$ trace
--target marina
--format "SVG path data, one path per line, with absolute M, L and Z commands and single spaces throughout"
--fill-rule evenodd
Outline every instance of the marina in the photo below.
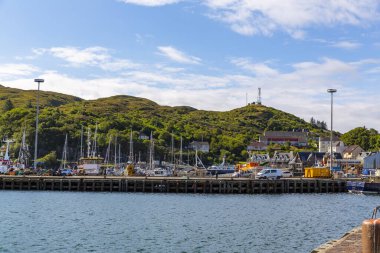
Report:
M 192 193 L 225 194 L 270 194 L 293 193 L 333 193 L 346 192 L 346 181 L 342 180 L 322 179 L 296 179 L 264 180 L 256 180 L 245 178 L 189 178 L 185 177 L 181 178 L 177 177 L 126 177 L 106 176 L 102 177 L 96 176 L 75 176 L 71 177 L 47 176 L 0 176 L 0 190 L 32 190 L 55 191 L 80 191 L 135 192 L 168 193 Z

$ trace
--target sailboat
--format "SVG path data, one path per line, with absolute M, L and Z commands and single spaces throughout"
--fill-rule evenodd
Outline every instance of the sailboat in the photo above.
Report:
M 167 167 L 166 168 L 158 167 L 157 168 L 155 167 L 154 156 L 154 142 L 152 133 L 151 132 L 150 141 L 149 156 L 148 169 L 145 173 L 149 176 L 160 176 L 164 177 L 168 176 L 172 176 L 172 174 L 173 174 L 171 169 Z
M 79 170 L 79 174 L 90 175 L 97 175 L 101 174 L 101 163 L 103 162 L 103 158 L 99 156 L 96 155 L 97 141 L 97 123 L 96 126 L 94 137 L 94 142 L 92 146 L 91 139 L 91 133 L 90 128 L 88 128 L 87 135 L 87 156 L 85 157 L 80 157 L 79 162 L 78 168 Z
M 122 175 L 123 171 L 120 161 L 120 157 L 121 149 L 120 143 L 118 146 L 118 142 L 117 135 L 115 137 L 114 154 L 114 160 L 113 175 L 118 176 Z M 118 153 L 117 150 L 117 146 L 118 148 Z
M 139 175 L 145 175 L 145 171 L 140 166 L 141 164 L 140 159 L 139 157 L 136 167 L 134 162 L 133 143 L 133 133 L 132 128 L 130 134 L 129 147 L 129 154 L 126 169 L 125 167 L 124 175 L 128 176 Z
M 65 141 L 63 149 L 62 156 L 61 164 L 59 170 L 59 174 L 63 176 L 68 176 L 73 174 L 71 173 L 73 173 L 71 169 L 67 168 L 67 150 L 68 140 L 68 136 L 66 133 L 65 137 Z
M 14 140 L 6 139 L 2 141 L 5 143 L 6 143 L 6 148 L 4 156 L 3 154 L 1 155 L 2 157 L 0 160 L 0 173 L 2 173 L 3 174 L 8 172 L 12 165 L 12 161 L 10 159 L 9 152 L 10 148 L 10 144 L 14 142 Z
M 26 130 L 24 127 L 22 138 L 17 161 L 16 167 L 19 169 L 25 169 L 28 167 L 30 155 L 28 146 L 26 142 Z

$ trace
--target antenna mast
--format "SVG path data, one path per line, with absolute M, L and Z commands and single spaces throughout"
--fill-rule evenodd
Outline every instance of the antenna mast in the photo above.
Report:
M 260 105 L 262 104 L 261 97 L 261 89 L 259 86 L 258 91 L 257 104 Z

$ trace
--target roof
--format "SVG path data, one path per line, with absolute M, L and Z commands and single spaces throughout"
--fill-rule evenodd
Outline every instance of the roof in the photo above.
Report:
M 301 161 L 307 161 L 309 156 L 313 153 L 311 152 L 298 152 L 298 155 Z
M 362 150 L 364 150 L 358 145 L 349 145 L 351 146 L 347 146 L 345 150 L 342 152 L 347 153 L 351 153 L 357 149 Z
M 265 131 L 263 134 L 263 136 L 268 137 L 285 137 L 283 136 L 290 137 L 305 137 L 309 134 L 306 132 L 302 132 L 284 131 Z
M 249 145 L 250 146 L 258 146 L 262 147 L 267 146 L 265 143 L 256 141 L 252 141 Z

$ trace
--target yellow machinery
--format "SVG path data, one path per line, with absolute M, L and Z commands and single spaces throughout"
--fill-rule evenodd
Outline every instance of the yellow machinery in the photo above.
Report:
M 251 170 L 255 168 L 259 165 L 258 163 L 250 162 L 246 163 L 240 163 L 236 165 L 235 166 L 236 170 L 239 171 L 247 171 Z
M 128 164 L 124 173 L 124 175 L 133 176 L 134 174 L 134 168 L 133 164 Z
M 304 178 L 327 178 L 331 177 L 330 169 L 325 167 L 308 167 L 310 168 L 305 168 Z

